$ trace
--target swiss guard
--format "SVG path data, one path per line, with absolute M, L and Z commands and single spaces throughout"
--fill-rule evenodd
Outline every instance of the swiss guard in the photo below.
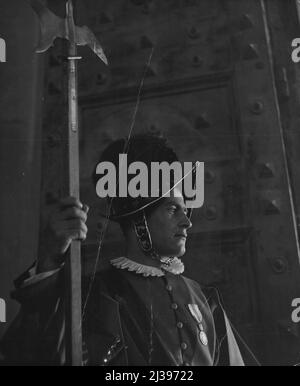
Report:
M 234 328 L 227 317 L 216 289 L 202 287 L 196 282 L 184 276 L 184 265 L 181 259 L 186 250 L 186 240 L 191 226 L 191 209 L 186 207 L 186 197 L 174 178 L 170 178 L 170 188 L 166 195 L 163 188 L 165 181 L 161 180 L 155 197 L 118 197 L 108 199 L 107 219 L 120 223 L 126 242 L 126 253 L 122 256 L 116 256 L 111 260 L 109 269 L 99 273 L 83 287 L 83 299 L 87 299 L 83 320 L 83 364 L 90 366 L 240 366 L 257 364 L 255 357 Z M 72 240 L 76 239 L 85 240 L 87 233 L 86 223 L 88 211 L 87 206 L 69 196 L 57 204 L 49 218 L 48 231 L 46 239 L 47 251 L 32 268 L 17 280 L 14 298 L 21 303 L 21 312 L 10 328 L 1 344 L 1 351 L 8 364 L 51 365 L 64 365 L 66 360 L 63 341 L 64 331 L 64 320 L 62 316 L 62 300 L 64 288 L 64 257 Z M 179 161 L 175 153 L 163 138 L 146 134 L 133 136 L 130 140 L 118 140 L 109 145 L 102 154 L 100 162 L 111 162 L 119 170 L 119 155 L 126 153 L 129 163 L 142 162 L 150 168 L 153 162 L 172 164 Z M 95 186 L 101 177 L 95 169 L 93 177 Z

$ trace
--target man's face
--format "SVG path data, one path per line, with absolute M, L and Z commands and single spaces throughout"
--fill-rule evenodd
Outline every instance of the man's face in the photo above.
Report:
M 183 256 L 186 250 L 185 246 L 187 237 L 187 231 L 193 225 L 187 216 L 187 210 L 181 193 L 176 189 L 172 192 L 172 196 L 164 199 L 162 204 L 148 217 L 148 225 L 154 248 L 162 257 L 179 257 Z

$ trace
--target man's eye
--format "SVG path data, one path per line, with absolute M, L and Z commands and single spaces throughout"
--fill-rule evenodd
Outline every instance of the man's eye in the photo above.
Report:
M 179 211 L 180 207 L 178 207 L 174 205 L 175 206 L 170 206 L 168 209 L 169 212 L 171 213 L 175 213 Z M 188 210 L 186 208 L 182 210 L 186 216 L 188 214 Z

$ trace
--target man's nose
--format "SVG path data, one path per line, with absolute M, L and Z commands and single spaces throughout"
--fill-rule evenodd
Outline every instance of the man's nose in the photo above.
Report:
M 183 213 L 183 215 L 182 219 L 180 223 L 180 226 L 188 230 L 189 229 L 192 227 L 192 223 L 190 219 L 187 215 L 188 214 Z

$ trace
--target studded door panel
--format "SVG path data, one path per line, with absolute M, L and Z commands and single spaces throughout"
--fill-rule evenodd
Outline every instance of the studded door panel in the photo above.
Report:
M 188 275 L 205 284 L 215 285 L 220 289 L 228 314 L 263 364 L 289 364 L 297 362 L 298 338 L 290 317 L 291 311 L 290 305 L 299 279 L 298 247 L 285 162 L 280 119 L 269 51 L 268 33 L 264 2 L 257 0 L 113 0 L 77 0 L 77 19 L 80 24 L 87 24 L 102 42 L 111 65 L 106 69 L 88 49 L 82 48 L 79 53 L 84 57 L 79 66 L 81 137 L 81 171 L 82 197 L 91 207 L 89 222 L 89 237 L 85 246 L 86 260 L 85 271 L 87 275 L 93 269 L 97 254 L 99 238 L 105 224 L 98 214 L 105 211 L 104 204 L 97 199 L 90 176 L 102 150 L 110 141 L 127 135 L 132 128 L 134 133 L 150 132 L 165 136 L 183 161 L 197 160 L 205 162 L 205 203 L 203 208 L 194 211 L 193 222 L 185 261 Z M 62 181 L 56 178 L 62 166 L 60 160 L 64 153 L 63 116 L 64 89 L 62 81 L 63 44 L 58 44 L 49 56 L 44 155 L 44 195 L 59 194 Z M 114 224 L 110 224 L 101 251 L 101 262 L 110 257 L 123 254 L 122 235 Z

